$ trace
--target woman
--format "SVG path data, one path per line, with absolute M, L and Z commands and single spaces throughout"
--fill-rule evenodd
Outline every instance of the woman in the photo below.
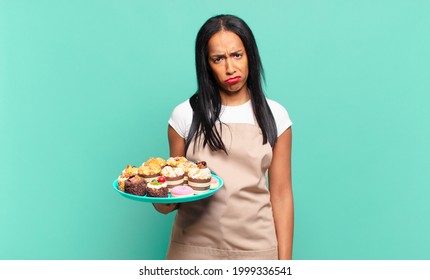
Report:
M 292 259 L 293 221 L 293 200 L 291 180 L 291 123 L 287 111 L 279 104 L 274 101 L 266 99 L 261 86 L 262 66 L 254 36 L 244 21 L 237 17 L 229 15 L 220 15 L 209 19 L 201 28 L 196 38 L 196 63 L 198 83 L 197 93 L 174 109 L 169 121 L 168 134 L 171 156 L 184 156 L 193 161 L 203 160 L 207 162 L 209 168 L 224 180 L 224 186 L 211 197 L 195 202 L 168 205 L 158 204 L 154 205 L 158 211 L 165 214 L 178 209 L 173 227 L 171 239 L 167 255 L 167 259 Z M 270 186 L 266 182 L 267 174 Z

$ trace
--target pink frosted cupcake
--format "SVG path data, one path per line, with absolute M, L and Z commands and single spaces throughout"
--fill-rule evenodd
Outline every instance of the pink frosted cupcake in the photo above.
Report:
M 183 185 L 179 185 L 181 186 L 176 186 L 171 189 L 170 192 L 172 197 L 183 197 L 190 196 L 194 195 L 194 191 L 191 187 Z
M 165 166 L 161 171 L 161 175 L 165 177 L 169 190 L 169 192 L 171 188 L 175 186 L 182 185 L 184 182 L 184 172 L 181 168 L 168 166 Z
M 211 180 L 212 176 L 210 171 L 209 168 L 191 168 L 188 173 L 188 185 L 193 188 L 195 194 L 203 193 L 209 191 L 211 183 Z
M 210 184 L 210 189 L 214 189 L 218 187 L 219 186 L 219 182 L 217 178 L 213 177 L 212 178 Z

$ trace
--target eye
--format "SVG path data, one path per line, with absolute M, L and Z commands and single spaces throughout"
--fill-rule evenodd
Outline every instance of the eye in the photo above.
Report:
M 238 59 L 242 57 L 243 56 L 242 53 L 236 53 L 233 55 L 235 56 L 233 57 Z
M 223 58 L 221 57 L 213 57 L 212 59 L 214 63 L 220 63 L 221 62 Z

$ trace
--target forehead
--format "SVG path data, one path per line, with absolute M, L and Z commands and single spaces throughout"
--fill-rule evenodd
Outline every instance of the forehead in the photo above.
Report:
M 212 36 L 208 42 L 208 45 L 209 53 L 215 53 L 219 52 L 221 53 L 242 50 L 244 50 L 244 46 L 242 41 L 239 36 L 234 33 L 235 32 L 227 31 L 219 31 Z

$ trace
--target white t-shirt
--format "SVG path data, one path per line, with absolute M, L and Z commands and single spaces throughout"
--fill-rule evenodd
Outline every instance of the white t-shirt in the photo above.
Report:
M 183 138 L 186 139 L 192 122 L 193 111 L 188 99 L 182 103 L 176 106 L 172 113 L 168 122 L 171 127 Z M 251 100 L 250 100 L 243 104 L 238 106 L 221 106 L 220 121 L 227 124 L 230 123 L 240 123 L 255 124 Z M 278 137 L 292 125 L 288 112 L 282 105 L 275 101 L 267 99 L 270 108 L 274 117 L 277 127 Z

